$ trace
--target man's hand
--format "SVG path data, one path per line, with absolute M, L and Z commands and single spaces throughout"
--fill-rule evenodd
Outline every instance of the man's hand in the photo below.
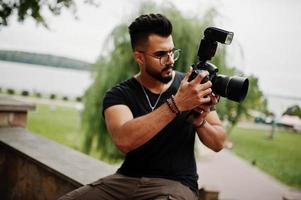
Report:
M 210 111 L 210 108 L 218 103 L 219 97 L 212 94 L 210 94 L 211 102 L 208 104 L 199 106 L 192 111 L 195 113 L 201 113 L 198 115 L 192 115 L 191 120 L 191 122 L 195 125 L 197 133 L 201 142 L 214 151 L 217 152 L 223 149 L 224 145 L 224 142 L 226 138 L 226 133 L 221 121 L 220 120 L 216 112 L 217 111 Z
M 207 81 L 206 83 L 200 84 L 203 79 L 209 74 L 207 71 L 205 71 L 197 75 L 192 81 L 188 82 L 189 76 L 190 76 L 192 71 L 192 67 L 191 66 L 189 71 L 181 82 L 181 84 L 175 96 L 175 102 L 178 108 L 181 112 L 184 111 L 191 110 L 205 104 L 210 102 L 211 100 L 210 94 L 212 93 L 212 89 L 211 88 L 212 84 L 211 81 Z
M 209 96 L 211 100 L 209 103 L 203 104 L 193 109 L 193 110 L 195 114 L 193 115 L 191 120 L 194 125 L 197 126 L 201 124 L 206 118 L 208 114 L 211 110 L 212 107 L 216 105 L 219 101 L 220 96 L 214 95 L 212 92 Z

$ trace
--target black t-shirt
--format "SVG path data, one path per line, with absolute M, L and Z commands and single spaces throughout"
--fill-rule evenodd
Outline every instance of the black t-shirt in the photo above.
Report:
M 178 116 L 165 127 L 156 135 L 145 144 L 126 154 L 125 159 L 122 165 L 117 172 L 127 176 L 138 177 L 151 177 L 164 178 L 176 180 L 190 187 L 193 191 L 197 191 L 198 186 L 197 181 L 198 177 L 196 171 L 196 165 L 194 153 L 195 133 L 195 129 L 192 124 L 187 121 L 187 111 Z M 127 105 L 135 118 L 151 112 L 151 109 L 140 84 L 135 78 L 131 78 L 120 83 L 107 92 L 104 98 L 103 105 L 103 110 L 111 106 L 120 104 Z M 166 100 L 176 93 L 184 74 L 177 71 L 175 77 L 170 87 L 162 95 L 156 107 L 157 107 L 166 102 Z M 160 95 L 155 94 L 145 88 L 146 92 L 149 97 L 151 103 L 153 106 Z

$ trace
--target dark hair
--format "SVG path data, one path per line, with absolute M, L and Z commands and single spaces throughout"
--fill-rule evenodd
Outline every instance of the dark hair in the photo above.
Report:
M 129 31 L 131 40 L 131 44 L 133 49 L 134 50 L 137 44 L 142 41 L 147 39 L 147 37 L 151 34 L 156 34 L 163 37 L 168 37 L 172 32 L 172 25 L 170 21 L 164 16 L 160 14 L 149 14 L 147 15 L 142 15 L 137 18 L 133 21 L 129 27 Z

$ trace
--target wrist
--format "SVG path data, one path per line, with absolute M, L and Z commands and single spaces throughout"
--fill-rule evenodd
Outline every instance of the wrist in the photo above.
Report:
M 181 103 L 178 98 L 176 94 L 175 96 L 173 95 L 172 95 L 174 102 L 177 106 L 178 110 L 181 112 L 185 111 L 184 110 L 181 105 Z
M 196 125 L 195 124 L 195 128 L 203 128 L 207 122 L 207 121 L 205 118 L 200 124 Z
M 179 115 L 181 112 L 178 107 L 176 103 L 173 95 L 172 94 L 171 98 L 167 99 L 166 102 L 166 103 L 171 111 L 177 115 Z

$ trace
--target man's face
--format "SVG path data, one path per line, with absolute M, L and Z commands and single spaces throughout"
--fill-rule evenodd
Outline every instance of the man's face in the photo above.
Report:
M 155 79 L 163 83 L 167 83 L 172 80 L 172 74 L 174 63 L 174 62 L 173 58 L 169 55 L 162 59 L 162 55 L 166 55 L 168 53 L 166 52 L 171 52 L 174 48 L 173 40 L 171 35 L 167 37 L 162 37 L 155 34 L 150 34 L 152 35 L 149 35 L 147 44 L 144 49 L 139 53 L 143 53 L 143 59 L 144 57 L 141 71 L 142 70 L 150 76 Z

